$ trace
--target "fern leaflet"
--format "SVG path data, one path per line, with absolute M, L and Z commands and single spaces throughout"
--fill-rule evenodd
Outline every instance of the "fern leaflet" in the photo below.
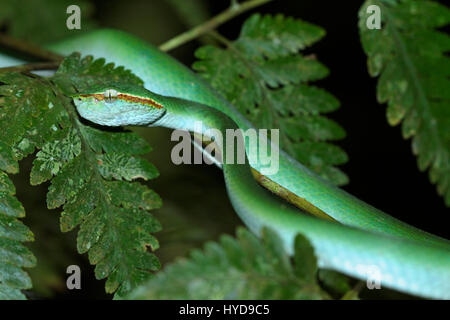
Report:
M 436 30 L 436 28 L 446 26 L 450 21 L 450 10 L 442 5 L 431 1 L 404 0 L 400 1 L 365 1 L 360 10 L 359 26 L 362 45 L 368 57 L 368 69 L 371 76 L 378 77 L 377 98 L 379 102 L 388 104 L 387 117 L 389 124 L 394 125 L 402 123 L 402 134 L 405 139 L 412 137 L 412 151 L 417 156 L 418 168 L 423 171 L 428 169 L 431 182 L 436 184 L 438 193 L 443 196 L 446 204 L 450 207 L 450 138 L 449 129 L 450 125 L 449 90 L 450 60 L 446 54 L 450 48 L 450 37 Z M 367 10 L 368 5 L 378 5 L 381 10 L 382 30 L 369 30 L 366 26 Z
M 347 176 L 335 166 L 346 162 L 348 157 L 342 149 L 325 141 L 345 138 L 345 131 L 336 123 L 320 114 L 336 110 L 339 106 L 338 100 L 322 89 L 310 85 L 307 83 L 327 77 L 328 69 L 314 58 L 301 55 L 297 50 L 306 48 L 323 37 L 325 33 L 323 29 L 300 20 L 285 17 L 281 15 L 272 16 L 255 14 L 244 23 L 239 38 L 232 42 L 218 35 L 215 36 L 227 47 L 203 46 L 196 51 L 196 56 L 199 60 L 192 67 L 209 81 L 211 85 L 226 97 L 245 116 L 258 128 L 280 128 L 280 144 L 281 148 L 323 177 L 338 185 L 342 185 L 348 182 Z
M 269 229 L 263 229 L 261 240 L 244 228 L 238 228 L 237 240 L 227 235 L 222 236 L 219 243 L 210 242 L 206 244 L 203 251 L 197 250 L 192 251 L 188 259 L 181 259 L 167 267 L 146 283 L 133 291 L 127 298 L 132 299 L 275 299 L 325 299 L 329 298 L 328 294 L 320 288 L 316 280 L 317 268 L 317 262 L 312 247 L 305 237 L 300 235 L 296 236 L 294 260 L 292 264 L 288 254 L 284 252 L 281 240 L 277 234 Z

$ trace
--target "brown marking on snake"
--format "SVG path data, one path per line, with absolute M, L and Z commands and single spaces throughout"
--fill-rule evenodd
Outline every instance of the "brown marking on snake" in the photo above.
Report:
M 264 187 L 273 193 L 282 198 L 288 202 L 310 214 L 322 219 L 337 222 L 337 221 L 325 212 L 320 209 L 307 200 L 302 198 L 285 188 L 273 181 L 256 170 L 251 168 L 252 173 L 256 181 Z
M 164 106 L 149 98 L 145 98 L 133 96 L 121 93 L 119 93 L 115 98 L 129 102 L 138 103 L 142 103 L 140 104 L 151 106 L 160 109 L 164 108 Z M 103 101 L 105 98 L 103 93 L 100 93 L 96 94 L 83 94 L 79 96 L 85 98 L 89 97 L 93 97 L 99 101 Z
M 252 175 L 257 182 L 263 187 L 274 194 L 307 213 L 317 217 L 321 219 L 335 222 L 339 222 L 322 210 L 304 198 L 299 196 L 287 189 L 283 187 L 258 171 L 253 168 L 251 168 Z M 207 138 L 201 136 L 195 133 L 194 132 L 194 136 L 197 136 L 199 140 L 201 140 L 204 147 L 209 144 L 213 142 Z

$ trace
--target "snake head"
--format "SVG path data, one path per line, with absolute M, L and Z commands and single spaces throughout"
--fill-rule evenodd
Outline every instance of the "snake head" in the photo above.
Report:
M 84 118 L 97 124 L 109 126 L 144 125 L 149 125 L 153 123 L 164 115 L 165 109 L 161 102 L 161 96 L 155 94 L 142 87 L 121 84 L 123 85 L 114 85 L 100 86 L 93 88 L 88 91 L 81 92 L 71 95 L 80 115 Z

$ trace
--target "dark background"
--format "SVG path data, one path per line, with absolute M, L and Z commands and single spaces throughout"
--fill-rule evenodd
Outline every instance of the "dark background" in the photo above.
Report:
M 347 137 L 338 143 L 349 155 L 349 163 L 340 167 L 350 177 L 350 182 L 344 189 L 372 205 L 410 224 L 435 234 L 449 238 L 449 213 L 441 197 L 437 195 L 435 186 L 430 183 L 426 172 L 419 172 L 411 148 L 411 141 L 402 139 L 400 127 L 390 127 L 386 120 L 386 106 L 376 103 L 376 80 L 369 77 L 366 66 L 366 57 L 360 45 L 357 23 L 360 1 L 298 1 L 278 0 L 251 11 L 271 14 L 280 13 L 302 19 L 320 26 L 328 32 L 325 38 L 308 50 L 330 69 L 330 77 L 314 83 L 335 95 L 341 103 L 341 109 L 329 115 L 346 129 Z M 206 240 L 216 240 L 221 233 L 234 233 L 236 225 L 240 223 L 229 203 L 225 190 L 221 171 L 211 166 L 174 166 L 170 160 L 170 130 L 153 128 L 136 130 L 150 142 L 154 151 L 146 157 L 157 166 L 161 174 L 159 178 L 149 183 L 150 187 L 160 194 L 164 203 L 163 208 L 154 212 L 165 228 L 158 236 L 161 242 L 161 248 L 157 253 L 163 263 L 171 262 L 177 256 L 187 254 L 190 249 L 201 246 Z M 43 250 L 38 267 L 32 274 L 35 286 L 43 274 L 47 277 L 41 287 L 48 289 L 37 293 L 35 297 L 80 298 L 108 298 L 103 289 L 103 282 L 94 280 L 93 267 L 88 264 L 86 257 L 77 255 L 75 249 L 75 232 L 61 235 L 58 229 L 58 215 L 55 210 L 48 214 L 44 199 L 47 186 L 29 188 L 27 172 L 28 160 L 23 166 L 22 174 L 16 178 L 19 199 L 24 202 L 28 214 L 26 222 L 36 234 L 35 247 L 42 245 L 41 238 L 50 243 L 48 249 Z M 141 0 L 116 1 L 95 1 L 95 17 L 101 26 L 123 29 L 157 45 L 188 29 L 187 22 L 164 0 L 145 1 Z M 65 287 L 65 268 L 69 263 L 83 265 L 83 290 L 68 293 Z M 230 39 L 234 39 L 238 36 L 241 25 L 251 13 L 247 13 L 232 20 L 218 29 L 220 33 Z M 194 61 L 193 52 L 201 43 L 195 41 L 171 51 L 174 56 L 188 66 Z M 203 1 L 206 15 L 213 16 L 228 7 L 228 1 Z M 60 259 L 59 264 L 54 265 L 53 259 Z M 44 227 L 40 226 L 44 218 L 47 222 Z M 52 276 L 50 270 L 56 270 L 56 276 Z M 382 291 L 386 296 L 393 293 Z

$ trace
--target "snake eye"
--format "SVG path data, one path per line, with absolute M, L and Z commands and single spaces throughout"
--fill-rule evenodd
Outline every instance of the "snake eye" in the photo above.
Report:
M 118 92 L 116 90 L 112 89 L 107 89 L 104 93 L 104 98 L 105 102 L 110 103 L 114 101 L 117 97 L 118 96 Z

